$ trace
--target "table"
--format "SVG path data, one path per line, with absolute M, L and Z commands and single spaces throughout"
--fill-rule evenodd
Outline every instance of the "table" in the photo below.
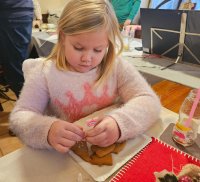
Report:
M 89 181 L 93 182 L 94 180 L 74 161 L 68 154 L 64 155 L 58 153 L 54 151 L 40 150 L 36 150 L 25 147 L 0 158 L 0 171 L 4 171 L 0 173 L 0 181 L 13 182 L 42 182 L 46 181 L 51 182 L 67 182 L 70 177 L 70 182 L 77 182 L 78 174 L 81 173 L 84 181 Z M 174 110 L 176 112 L 173 112 L 163 107 L 160 117 L 160 120 L 155 123 L 145 134 L 149 136 L 153 136 L 159 138 L 162 132 L 170 123 L 174 123 L 178 120 L 178 115 L 177 113 L 181 103 L 191 88 L 186 86 L 175 83 L 170 81 L 165 80 L 154 85 L 153 84 L 153 88 L 161 99 L 163 106 L 167 107 Z M 200 133 L 200 127 L 198 132 Z M 173 103 L 176 102 L 176 104 Z
M 163 70 L 162 69 L 171 64 L 175 62 L 175 60 L 166 57 L 162 57 L 158 55 L 151 55 L 146 54 L 141 51 L 137 51 L 133 48 L 136 47 L 142 47 L 142 40 L 140 39 L 133 39 L 131 44 L 132 48 L 131 51 L 127 52 L 123 52 L 122 55 L 125 59 L 135 66 L 140 72 L 146 74 L 147 76 L 149 75 L 160 78 L 161 79 L 165 79 L 185 85 L 194 88 L 199 88 L 200 86 L 200 65 L 187 63 L 179 62 L 176 64 Z
M 170 64 L 174 62 L 174 60 L 164 57 L 155 57 L 149 56 L 141 51 L 139 51 L 135 50 L 135 47 L 141 47 L 142 45 L 141 39 L 133 39 L 130 44 L 130 51 L 125 51 L 122 53 L 122 57 L 126 60 L 132 64 L 142 73 L 149 83 L 153 85 L 154 84 L 164 79 L 170 80 L 194 88 L 199 88 L 200 86 L 200 67 L 199 65 L 195 65 L 183 63 L 178 63 L 164 70 L 161 69 L 163 68 Z M 50 36 L 50 34 L 46 32 L 34 32 L 32 35 L 32 39 L 34 46 L 35 46 L 39 56 L 42 57 L 46 57 L 51 51 L 54 45 L 57 41 L 57 37 L 56 35 Z
M 199 88 L 200 86 L 200 67 L 197 65 L 191 65 L 184 63 L 178 63 L 169 68 L 163 70 L 161 69 L 172 63 L 174 62 L 168 58 L 140 58 L 132 56 L 125 56 L 125 59 L 134 65 L 140 72 L 151 75 L 155 76 L 182 84 L 193 88 Z
M 27 147 L 23 147 L 23 148 L 9 154 L 1 158 L 0 159 L 0 181 L 13 182 L 46 182 L 44 181 L 53 182 L 64 182 L 68 181 L 73 182 L 77 182 L 78 174 L 81 173 L 84 181 L 94 181 L 71 157 L 67 154 L 60 154 L 57 152 L 53 151 L 39 150 L 35 150 Z M 168 124 L 177 120 L 177 114 L 168 110 L 163 107 L 162 110 L 159 121 L 146 132 L 146 135 L 150 136 L 159 137 L 162 132 L 167 126 Z
M 44 32 L 33 32 L 32 35 L 32 42 L 33 46 L 35 46 L 37 53 L 39 57 L 47 57 L 51 51 L 57 41 L 57 35 L 55 34 Z

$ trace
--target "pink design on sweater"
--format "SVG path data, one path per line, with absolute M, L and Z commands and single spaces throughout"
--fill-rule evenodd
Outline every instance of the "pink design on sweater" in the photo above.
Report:
M 108 94 L 108 86 L 106 85 L 103 87 L 101 95 L 99 97 L 94 95 L 92 91 L 92 89 L 89 83 L 85 83 L 84 86 L 84 96 L 82 100 L 80 100 L 80 101 L 75 98 L 73 93 L 71 91 L 67 91 L 65 95 L 67 96 L 69 100 L 67 105 L 61 102 L 60 100 L 56 99 L 54 100 L 54 104 L 58 106 L 58 108 L 62 110 L 64 112 L 68 119 L 68 121 L 72 122 L 77 120 L 95 111 L 99 110 L 112 104 L 113 104 L 114 101 L 116 97 L 116 94 L 114 94 L 110 96 Z

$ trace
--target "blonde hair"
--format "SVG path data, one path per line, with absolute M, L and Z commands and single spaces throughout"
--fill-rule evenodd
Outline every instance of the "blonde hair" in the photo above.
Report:
M 99 75 L 95 83 L 100 83 L 106 79 L 110 73 L 113 66 L 116 55 L 120 54 L 123 48 L 123 44 L 120 33 L 119 29 L 119 25 L 113 9 L 111 5 L 108 0 L 70 0 L 66 5 L 61 15 L 59 20 L 57 29 L 58 33 L 58 42 L 54 47 L 51 53 L 47 58 L 47 60 L 51 59 L 56 61 L 56 65 L 59 70 L 69 70 L 69 66 L 65 57 L 65 56 L 62 44 L 61 35 L 62 31 L 66 35 L 73 35 L 95 31 L 101 28 L 106 30 L 108 35 L 108 42 L 109 42 L 107 51 L 99 67 Z

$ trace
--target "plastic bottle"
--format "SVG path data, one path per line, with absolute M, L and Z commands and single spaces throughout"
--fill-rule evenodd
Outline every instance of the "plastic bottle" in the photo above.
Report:
M 197 139 L 198 128 L 200 124 L 200 101 L 198 101 L 198 103 L 191 121 L 188 124 L 188 120 L 191 109 L 197 94 L 197 89 L 194 89 L 190 91 L 189 95 L 185 98 L 184 102 L 183 102 L 179 112 L 179 119 L 177 123 L 175 125 L 172 132 L 172 138 L 178 143 L 184 146 L 188 146 L 192 145 L 195 141 L 196 137 Z

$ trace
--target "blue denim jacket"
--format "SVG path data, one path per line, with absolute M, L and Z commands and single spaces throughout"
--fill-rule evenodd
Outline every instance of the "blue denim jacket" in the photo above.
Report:
M 33 15 L 33 11 L 34 9 L 32 0 L 0 0 L 0 16 L 2 16 L 11 18 L 15 17 L 14 18 L 28 15 L 31 16 Z

